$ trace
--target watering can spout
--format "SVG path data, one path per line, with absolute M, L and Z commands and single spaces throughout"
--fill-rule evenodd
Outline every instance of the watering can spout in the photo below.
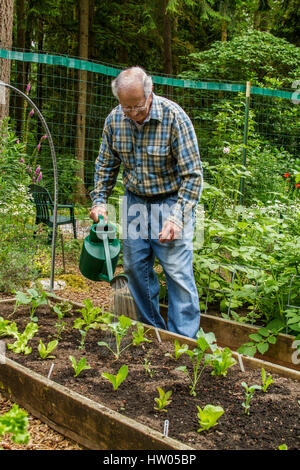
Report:
M 120 242 L 116 236 L 116 228 L 111 224 L 105 223 L 103 217 L 99 217 L 99 221 L 97 224 L 93 224 L 90 230 L 90 234 L 84 239 L 79 264 L 80 273 L 89 280 L 98 281 L 104 280 L 108 282 L 112 281 L 114 277 L 114 273 L 120 252 Z

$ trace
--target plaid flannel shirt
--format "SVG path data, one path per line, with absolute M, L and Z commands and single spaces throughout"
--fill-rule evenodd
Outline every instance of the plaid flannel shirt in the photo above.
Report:
M 123 168 L 123 178 L 124 186 L 130 191 L 140 196 L 163 196 L 178 191 L 178 200 L 169 218 L 181 226 L 183 225 L 182 215 L 190 211 L 199 201 L 203 187 L 203 174 L 197 140 L 191 120 L 179 105 L 163 97 L 158 96 L 153 93 L 153 100 L 149 115 L 140 131 L 131 119 L 125 116 L 120 105 L 113 109 L 106 119 L 102 136 L 99 154 L 96 160 L 95 170 L 94 189 L 91 193 L 91 198 L 94 206 L 106 204 L 115 184 L 121 164 Z

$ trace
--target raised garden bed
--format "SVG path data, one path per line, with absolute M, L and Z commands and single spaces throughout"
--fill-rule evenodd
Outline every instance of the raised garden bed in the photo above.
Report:
M 178 339 L 193 349 L 195 341 L 159 330 L 159 337 L 153 329 L 146 334 L 152 342 L 142 343 L 139 347 L 131 346 L 115 361 L 109 349 L 97 345 L 97 341 L 108 341 L 112 339 L 107 332 L 90 329 L 85 340 L 85 349 L 79 350 L 81 335 L 73 327 L 74 317 L 79 315 L 74 307 L 73 317 L 65 317 L 66 326 L 57 347 L 53 352 L 55 359 L 41 360 L 38 350 L 39 340 L 49 343 L 55 333 L 57 318 L 50 314 L 47 305 L 37 310 L 39 330 L 30 342 L 32 352 L 27 355 L 20 355 L 6 349 L 6 362 L 0 365 L 0 385 L 2 392 L 59 431 L 90 449 L 214 449 L 276 449 L 284 443 L 290 450 L 300 449 L 299 402 L 300 396 L 299 387 L 300 375 L 298 371 L 256 359 L 243 357 L 241 364 L 235 354 L 236 364 L 228 370 L 227 376 L 211 376 L 211 366 L 206 367 L 196 388 L 196 397 L 189 394 L 189 382 L 184 372 L 174 369 L 180 365 L 190 366 L 190 361 L 186 353 L 176 361 L 164 354 L 174 354 L 174 340 Z M 197 416 L 197 406 L 203 407 L 208 404 L 217 405 L 224 409 L 224 413 L 219 419 L 218 424 L 208 431 L 196 432 L 200 427 Z M 245 400 L 244 388 L 240 385 L 243 381 L 250 385 L 261 384 L 261 370 L 262 366 L 274 380 L 266 392 L 258 389 L 251 401 L 250 414 L 245 413 L 242 404 Z M 123 364 L 128 364 L 128 376 L 115 392 L 112 384 L 101 376 L 102 372 L 116 374 Z M 171 402 L 167 407 L 167 412 L 157 412 L 154 399 L 158 396 L 157 385 L 165 391 L 172 390 Z M 22 332 L 29 320 L 28 306 L 20 306 L 12 318 Z M 91 368 L 82 372 L 75 378 L 69 355 L 75 356 L 77 362 L 83 355 Z M 13 303 L 1 303 L 0 316 L 6 318 L 13 311 Z M 145 369 L 146 358 L 153 373 L 151 378 Z M 168 437 L 163 436 L 165 421 L 168 420 Z M 9 344 L 14 341 L 11 337 L 6 337 L 2 340 Z M 51 379 L 46 378 L 52 368 Z M 126 335 L 124 343 L 130 340 Z

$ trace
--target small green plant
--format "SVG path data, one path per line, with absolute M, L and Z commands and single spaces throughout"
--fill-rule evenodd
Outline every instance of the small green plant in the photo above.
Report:
M 144 371 L 145 369 L 146 374 L 148 374 L 151 379 L 154 376 L 155 372 L 151 367 L 151 364 L 147 357 L 145 357 L 143 365 L 144 367 Z
M 71 303 L 67 301 L 62 301 L 64 302 L 57 303 L 54 305 L 51 304 L 51 302 L 48 302 L 50 307 L 50 311 L 57 315 L 57 321 L 55 325 L 56 329 L 55 338 L 59 340 L 61 339 L 61 337 L 62 333 L 65 328 L 66 324 L 63 320 L 65 316 L 70 315 L 70 314 L 72 310 L 72 305 Z
M 12 322 L 10 320 L 6 320 L 2 317 L 0 317 L 0 337 L 5 336 L 9 333 L 7 333 L 7 328 Z
M 21 444 L 27 444 L 29 440 L 28 425 L 28 416 L 27 412 L 19 408 L 18 404 L 13 404 L 12 408 L 7 412 L 1 415 L 0 416 L 0 437 L 6 434 L 11 434 L 11 439 L 14 443 Z
M 203 329 L 200 329 L 197 334 L 196 342 L 197 346 L 193 351 L 188 349 L 183 352 L 191 358 L 192 364 L 192 374 L 190 374 L 186 366 L 180 366 L 175 369 L 180 370 L 184 372 L 188 377 L 191 383 L 190 388 L 190 396 L 196 396 L 195 388 L 205 368 L 209 362 L 209 358 L 204 357 L 205 352 L 210 349 L 212 351 L 216 350 L 217 346 L 215 343 L 215 336 L 213 332 L 208 333 L 204 333 Z M 203 359 L 204 358 L 201 369 L 200 367 Z
M 224 414 L 224 409 L 220 406 L 216 406 L 209 404 L 202 409 L 198 406 L 197 407 L 198 411 L 197 416 L 201 427 L 198 430 L 198 432 L 206 431 L 217 424 L 218 419 Z
M 172 391 L 170 390 L 165 392 L 162 388 L 158 386 L 157 389 L 159 393 L 159 397 L 155 397 L 154 399 L 157 404 L 157 406 L 154 406 L 154 409 L 159 411 L 160 412 L 165 411 L 163 412 L 167 412 L 166 406 L 170 404 L 172 400 L 169 399 L 172 394 Z
M 14 336 L 16 340 L 15 343 L 6 345 L 9 349 L 18 354 L 22 354 L 27 355 L 31 353 L 32 349 L 31 347 L 27 346 L 29 340 L 33 338 L 35 334 L 38 330 L 38 325 L 33 322 L 28 323 L 25 328 L 23 333 L 19 333 L 19 332 L 14 321 L 12 324 L 7 326 L 6 330 L 8 335 Z
M 182 354 L 184 354 L 188 349 L 188 345 L 186 344 L 181 344 L 178 339 L 174 340 L 174 356 L 171 355 L 173 354 L 168 353 L 164 354 L 168 357 L 170 357 L 173 359 L 178 360 Z
M 102 373 L 102 377 L 106 378 L 108 380 L 112 383 L 114 391 L 116 391 L 120 385 L 126 378 L 128 374 L 128 366 L 126 365 L 122 365 L 124 366 L 121 366 L 117 374 L 115 375 L 107 373 Z
M 278 450 L 288 450 L 288 448 L 286 444 L 282 444 L 278 446 Z
M 263 367 L 261 371 L 262 377 L 262 388 L 263 392 L 266 392 L 269 386 L 273 383 L 274 383 L 274 380 L 272 379 L 272 375 L 267 376 L 264 368 Z
M 31 289 L 27 289 L 26 293 L 20 291 L 16 292 L 16 302 L 14 312 L 10 315 L 14 314 L 19 305 L 31 305 L 30 312 L 30 319 L 33 323 L 38 321 L 38 317 L 34 316 L 36 311 L 39 306 L 47 304 L 47 292 L 33 288 Z
M 226 376 L 229 368 L 236 364 L 236 360 L 232 356 L 232 352 L 227 346 L 223 349 L 216 349 L 211 355 L 207 355 L 206 359 L 207 359 L 209 365 L 213 367 L 212 375 L 221 376 Z
M 145 334 L 143 325 L 139 322 L 132 321 L 130 318 L 123 315 L 119 316 L 119 317 L 117 322 L 109 323 L 108 327 L 114 335 L 115 339 L 116 350 L 115 351 L 111 348 L 107 342 L 101 341 L 97 343 L 100 346 L 104 346 L 110 350 L 113 354 L 116 359 L 119 359 L 120 355 L 128 348 L 132 345 L 139 345 L 141 342 L 150 341 L 144 336 Z M 133 332 L 133 340 L 121 349 L 121 344 L 123 339 L 127 334 L 129 328 L 137 323 L 137 328 L 136 332 Z
M 132 343 L 134 346 L 138 346 L 143 342 L 152 342 L 151 340 L 145 337 L 145 334 L 150 330 L 145 331 L 143 324 L 139 322 L 137 322 L 136 325 L 136 331 L 133 331 L 132 334 L 133 339 Z
M 108 324 L 113 319 L 113 314 L 108 313 L 102 314 L 101 308 L 93 305 L 92 301 L 88 298 L 83 301 L 84 307 L 78 310 L 79 313 L 81 313 L 81 317 L 76 318 L 73 325 L 74 329 L 81 329 L 86 328 L 84 329 L 94 328 L 94 329 L 98 327 L 102 324 Z
M 46 346 L 41 339 L 38 348 L 39 353 L 41 358 L 44 359 L 48 359 L 56 357 L 52 355 L 50 355 L 55 348 L 56 348 L 58 344 L 58 340 L 56 340 L 50 341 Z
M 86 358 L 84 357 L 80 358 L 77 364 L 75 357 L 74 359 L 74 357 L 70 355 L 69 358 L 71 360 L 75 374 L 74 373 L 74 377 L 77 377 L 83 370 L 87 370 L 92 368 L 90 366 L 86 364 Z
M 261 390 L 261 386 L 256 384 L 253 385 L 249 387 L 246 382 L 243 381 L 241 384 L 245 391 L 245 402 L 242 403 L 242 405 L 245 411 L 245 414 L 250 415 L 250 404 L 251 400 L 253 397 L 255 390 Z
M 86 335 L 89 329 L 95 329 L 97 328 L 106 329 L 108 324 L 110 323 L 114 315 L 110 313 L 102 313 L 101 308 L 99 307 L 95 307 L 90 299 L 85 299 L 83 302 L 85 306 L 78 311 L 81 313 L 81 317 L 77 318 L 74 322 L 73 327 L 79 330 L 81 337 L 79 349 L 84 349 L 85 343 Z

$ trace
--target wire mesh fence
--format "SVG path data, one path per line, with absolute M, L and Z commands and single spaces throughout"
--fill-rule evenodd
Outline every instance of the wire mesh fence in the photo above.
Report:
M 299 194 L 296 175 L 300 172 L 299 155 L 299 93 L 295 95 L 295 90 L 281 90 L 255 87 L 248 83 L 189 80 L 152 74 L 155 94 L 165 96 L 181 105 L 193 122 L 197 136 L 204 172 L 205 187 L 202 203 L 211 220 L 216 220 L 240 204 L 248 208 L 258 203 L 264 205 L 278 201 L 290 202 L 275 211 L 285 220 L 293 218 L 293 211 L 299 211 Z M 9 61 L 11 72 L 10 76 L 11 84 L 29 96 L 41 112 L 50 130 L 56 153 L 58 178 L 57 195 L 59 204 L 74 204 L 77 219 L 88 219 L 88 209 L 91 203 L 89 194 L 93 187 L 95 160 L 98 154 L 105 119 L 117 102 L 111 91 L 111 81 L 121 69 L 97 62 L 92 62 L 70 57 L 34 52 L 0 50 L 0 59 Z M 10 162 L 11 168 L 22 182 L 26 173 L 26 183 L 39 182 L 53 194 L 55 185 L 50 146 L 41 121 L 23 98 L 11 90 L 9 105 L 10 124 L 27 157 L 21 169 L 12 152 Z M 4 212 L 2 203 L 1 224 L 2 242 L 7 235 L 12 242 L 17 231 L 15 254 L 20 259 L 24 249 L 31 252 L 32 260 L 36 258 L 40 238 L 31 238 L 36 233 L 34 208 L 20 212 L 20 205 L 27 199 L 17 184 L 18 178 L 11 182 L 16 188 L 15 211 Z M 262 255 L 253 257 L 253 265 L 238 288 L 251 284 L 251 296 L 262 302 L 257 282 L 249 272 L 262 266 Z M 233 276 L 225 277 L 228 285 L 219 289 L 229 310 L 227 314 L 232 314 L 232 300 L 234 296 L 236 302 L 236 271 Z M 206 306 L 213 289 L 210 278 L 212 270 L 208 268 L 206 282 L 198 283 L 199 293 L 203 287 L 202 300 Z M 298 276 L 297 266 L 294 273 L 289 272 L 285 279 L 283 304 L 289 308 L 290 300 L 288 288 L 291 275 Z M 249 217 L 248 212 L 244 217 L 232 220 L 236 235 Z M 19 144 L 3 130 L 2 142 L 11 140 L 11 147 Z M 122 193 L 123 185 L 120 177 L 114 192 L 115 197 Z M 0 201 L 6 200 L 4 183 L 0 188 Z M 274 233 L 282 234 L 284 227 L 278 224 Z M 49 258 L 42 257 L 39 263 L 49 264 Z M 299 292 L 292 298 L 299 305 Z M 292 286 L 298 285 L 298 280 L 294 276 Z M 262 210 L 258 209 L 256 217 L 261 217 Z M 249 321 L 253 321 L 255 311 L 253 310 Z M 20 247 L 20 234 L 24 239 Z M 285 265 L 291 270 L 287 260 Z M 27 272 L 21 273 L 25 279 Z M 280 268 L 284 271 L 284 262 Z

